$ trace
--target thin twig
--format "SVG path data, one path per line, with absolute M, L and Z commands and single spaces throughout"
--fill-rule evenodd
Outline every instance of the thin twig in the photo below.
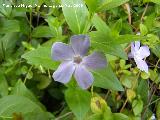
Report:
M 143 20 L 145 15 L 148 8 L 148 2 L 145 8 L 143 13 L 142 14 L 141 19 L 141 23 Z
M 110 90 L 108 90 L 106 95 L 105 96 L 104 100 L 105 99 L 106 101 L 110 93 Z
M 69 112 L 65 114 L 61 116 L 60 116 L 54 120 L 60 120 L 65 117 L 73 113 L 71 112 Z
M 120 112 L 122 112 L 126 105 L 128 101 L 128 99 L 127 97 L 121 109 L 120 108 Z
M 24 85 L 26 83 L 27 79 L 27 77 L 30 71 L 32 70 L 33 66 L 33 64 L 29 69 L 24 80 Z
M 128 17 L 128 21 L 131 26 L 132 21 L 131 20 L 131 12 L 129 3 L 125 3 L 127 4 L 124 4 L 124 7 L 127 11 Z
M 120 112 L 122 112 L 126 105 L 128 101 L 128 99 L 127 97 L 121 109 L 120 108 Z M 137 76 L 136 83 L 133 87 L 132 85 L 132 89 L 134 89 L 135 85 L 136 85 L 141 72 L 142 71 L 140 71 Z

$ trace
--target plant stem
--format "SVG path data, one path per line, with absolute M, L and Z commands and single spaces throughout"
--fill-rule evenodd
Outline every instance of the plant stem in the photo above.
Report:
M 30 71 L 32 70 L 33 66 L 33 64 L 29 69 L 24 80 L 24 85 L 26 83 L 27 79 L 27 77 Z
M 61 116 L 60 116 L 54 120 L 60 120 L 65 117 L 73 113 L 71 112 L 69 112 L 65 114 Z

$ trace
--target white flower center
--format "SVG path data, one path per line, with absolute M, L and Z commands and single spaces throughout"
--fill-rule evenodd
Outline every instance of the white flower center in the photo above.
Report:
M 75 56 L 74 59 L 74 63 L 79 64 L 83 61 L 82 60 L 81 56 Z

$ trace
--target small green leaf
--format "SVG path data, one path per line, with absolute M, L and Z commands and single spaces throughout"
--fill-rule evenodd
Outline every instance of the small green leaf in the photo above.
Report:
M 136 78 L 132 76 L 122 75 L 120 79 L 121 82 L 125 87 L 130 88 L 132 87 L 132 80 Z
M 80 34 L 86 31 L 87 31 L 86 28 L 86 27 L 88 24 L 89 17 L 89 13 L 86 6 L 83 1 L 84 0 L 61 0 L 62 6 L 65 6 L 63 7 L 62 7 L 63 13 L 65 17 L 66 21 L 68 24 L 73 33 Z M 73 5 L 79 5 L 81 6 L 77 6 L 77 7 Z
M 144 79 L 148 79 L 150 77 L 150 73 L 142 72 L 141 73 L 141 77 Z
M 120 113 L 113 113 L 113 116 L 114 120 L 129 120 L 129 117 L 124 114 Z
M 109 89 L 118 91 L 122 91 L 124 90 L 120 82 L 117 78 L 116 76 L 113 72 L 110 66 L 107 66 L 107 68 L 103 70 L 99 71 L 93 71 L 94 79 L 95 79 L 94 82 L 94 86 L 106 89 Z
M 40 89 L 44 89 L 48 87 L 52 81 L 51 78 L 50 78 L 47 76 L 39 74 L 37 74 L 34 78 L 37 82 L 38 80 L 37 88 Z
M 133 111 L 135 116 L 139 115 L 142 111 L 143 109 L 143 102 L 140 98 L 135 100 L 134 100 L 132 104 Z
M 154 54 L 159 58 L 160 58 L 160 44 L 156 44 L 158 45 L 154 45 L 156 46 L 151 49 Z
M 86 3 L 89 8 L 89 10 L 91 13 L 96 11 L 96 10 L 98 6 L 99 0 L 85 0 Z
M 32 50 L 28 52 L 23 55 L 22 54 L 22 58 L 26 59 L 29 64 L 34 65 L 39 65 L 37 66 L 41 65 L 43 67 L 50 69 L 56 69 L 58 65 L 57 62 L 53 61 L 51 58 L 51 48 L 49 47 L 40 47 L 34 50 Z
M 15 113 L 21 113 L 22 115 L 22 117 L 26 118 L 25 116 L 29 115 L 30 113 L 30 115 L 34 113 L 34 116 L 34 117 L 30 117 L 30 119 L 29 120 L 35 120 L 34 118 L 36 117 L 35 116 L 39 116 L 39 114 L 42 115 L 41 117 L 46 120 L 48 119 L 48 117 L 46 113 L 35 103 L 29 99 L 25 97 L 21 96 L 11 95 L 7 96 L 6 96 L 0 99 L 0 116 L 3 116 L 12 117 L 12 114 Z
M 19 32 L 20 30 L 20 28 L 19 21 L 15 20 L 10 20 L 0 19 L 0 34 L 8 33 L 15 32 Z
M 72 89 L 70 88 L 66 90 L 65 93 L 65 98 L 67 102 L 68 105 L 77 118 L 79 120 L 83 120 L 84 118 L 84 117 L 88 111 L 89 111 L 90 107 L 91 96 L 89 92 L 84 90 L 78 89 Z
M 138 86 L 137 89 L 137 95 L 138 93 L 141 97 L 141 99 L 142 99 L 144 104 L 147 104 L 148 94 L 149 90 L 148 81 L 146 80 L 141 79 L 141 81 L 140 81 Z
M 47 26 L 39 26 L 35 28 L 34 29 L 32 32 L 32 37 L 38 38 L 45 37 L 53 37 L 54 36 L 52 32 L 51 33 L 51 29 Z
M 120 57 L 124 59 L 127 59 L 128 58 L 127 55 L 122 48 L 121 45 L 116 44 L 112 43 L 113 39 L 113 36 L 112 38 L 109 34 L 108 36 L 109 33 L 105 32 L 107 33 L 99 32 L 101 31 L 98 31 L 94 32 L 90 32 L 92 46 L 97 49 L 103 51 L 104 53 L 114 55 Z
M 110 34 L 107 32 L 110 32 L 110 29 L 102 19 L 96 14 L 95 14 L 92 19 L 92 22 L 98 31 L 106 33 Z
M 160 119 L 160 101 L 158 101 L 156 108 L 156 113 L 157 119 Z
M 140 24 L 140 31 L 141 35 L 146 35 L 148 33 L 148 29 L 147 28 L 144 24 Z
M 48 16 L 48 18 L 46 20 L 48 23 L 51 31 L 55 37 L 58 37 L 62 35 L 62 30 L 61 23 L 57 20 L 59 19 L 52 16 Z
M 105 0 L 102 4 L 98 9 L 97 11 L 108 10 L 109 10 L 113 8 L 117 7 L 129 1 L 130 0 Z M 109 1 L 109 2 L 108 3 L 108 1 Z
M 5 77 L 1 72 L 0 74 L 0 97 L 2 97 L 8 95 L 8 85 L 7 81 Z
M 122 19 L 120 19 L 113 25 L 112 30 L 112 35 L 118 36 L 122 28 Z
M 8 5 L 10 6 L 11 4 L 11 2 L 10 1 L 2 0 L 0 2 L 0 17 L 2 15 L 4 17 L 10 17 L 10 16 L 12 12 L 12 7 L 7 7 L 5 6 Z M 4 6 L 2 5 L 5 4 Z
M 143 0 L 144 3 L 148 2 L 152 2 L 160 5 L 160 1 L 158 0 Z
M 26 97 L 31 100 L 35 102 L 37 102 L 38 101 L 31 91 L 29 91 L 21 80 L 18 80 L 16 84 L 13 88 L 11 92 L 11 95 L 17 95 Z
M 145 36 L 135 35 L 125 34 L 127 35 L 121 35 L 118 37 L 116 39 L 113 43 L 116 44 L 120 44 L 129 43 L 133 41 L 138 41 L 143 39 L 147 39 L 146 38 Z

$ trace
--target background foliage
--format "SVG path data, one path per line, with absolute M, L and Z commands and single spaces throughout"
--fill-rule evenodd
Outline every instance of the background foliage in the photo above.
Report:
M 159 87 L 160 77 L 159 65 L 160 57 L 160 44 L 159 40 L 160 32 L 160 0 L 0 0 L 0 120 L 55 120 L 129 120 L 154 120 L 153 117 L 160 119 L 160 85 Z M 91 47 L 90 51 L 97 50 L 103 51 L 106 55 L 108 62 L 107 68 L 103 70 L 93 72 L 95 80 L 93 86 L 87 90 L 80 89 L 73 80 L 66 85 L 56 82 L 52 78 L 52 73 L 56 70 L 59 63 L 51 60 L 51 47 L 54 42 L 60 41 L 68 43 L 71 36 L 76 34 L 86 34 L 90 36 L 91 40 Z M 141 39 L 141 43 L 150 47 L 151 53 L 150 57 L 146 59 L 149 69 L 149 74 L 139 71 L 136 66 L 134 61 L 127 56 L 130 50 L 130 42 Z M 17 7 L 23 3 L 26 7 Z M 142 34 L 137 36 L 137 31 Z

